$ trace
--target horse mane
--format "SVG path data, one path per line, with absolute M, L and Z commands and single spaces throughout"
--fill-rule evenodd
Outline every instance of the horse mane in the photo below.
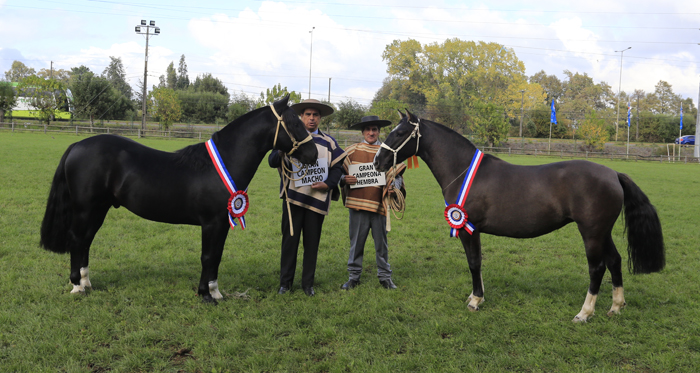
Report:
M 426 122 L 433 125 L 437 129 L 443 131 L 448 134 L 449 134 L 449 138 L 452 138 L 459 142 L 463 142 L 475 150 L 477 149 L 477 146 L 468 139 L 468 138 L 454 130 L 444 125 L 424 118 L 420 118 L 420 122 Z
M 204 171 L 214 168 L 213 164 L 206 148 L 205 143 L 199 143 L 187 146 L 174 152 L 176 158 L 175 159 L 176 164 L 188 166 L 190 168 L 196 171 Z
M 196 171 L 204 171 L 214 168 L 213 164 L 204 143 L 199 143 L 184 147 L 174 152 L 176 164 L 185 165 Z M 213 133 L 212 138 L 217 142 L 222 132 L 229 128 L 234 128 L 247 122 L 267 109 L 269 110 L 268 105 L 263 107 L 253 110 L 242 115 L 232 121 L 219 131 Z M 292 110 L 284 110 L 281 115 L 283 120 L 287 123 L 300 122 L 298 115 Z

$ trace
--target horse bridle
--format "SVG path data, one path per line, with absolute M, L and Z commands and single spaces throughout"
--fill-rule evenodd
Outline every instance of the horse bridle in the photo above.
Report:
M 386 149 L 394 153 L 393 167 L 395 167 L 397 162 L 397 154 L 412 138 L 416 138 L 417 141 L 416 146 L 416 150 L 414 154 L 417 154 L 419 146 L 419 140 L 421 136 L 419 125 L 420 125 L 420 118 L 417 118 L 417 122 L 412 122 L 407 119 L 408 123 L 414 126 L 414 128 L 411 133 L 403 142 L 403 143 L 394 150 L 384 142 L 381 144 L 381 148 Z
M 288 129 L 283 119 L 276 111 L 272 103 L 269 105 L 273 113 L 276 117 L 278 121 L 274 139 L 273 144 L 273 149 L 276 145 L 276 143 L 280 130 L 280 126 L 282 126 L 292 142 L 292 149 L 288 152 L 285 153 L 290 156 L 303 144 L 307 142 L 312 141 L 312 137 L 309 133 L 306 138 L 298 142 L 292 135 Z

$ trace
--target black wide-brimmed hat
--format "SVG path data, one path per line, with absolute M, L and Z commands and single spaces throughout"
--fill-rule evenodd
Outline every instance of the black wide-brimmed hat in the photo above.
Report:
M 327 116 L 333 113 L 334 109 L 330 106 L 319 101 L 315 99 L 308 99 L 298 103 L 294 104 L 290 107 L 299 115 L 302 115 L 304 111 L 308 108 L 310 108 L 318 110 L 321 117 Z
M 351 125 L 347 128 L 350 129 L 363 130 L 367 126 L 374 125 L 380 128 L 391 125 L 391 121 L 387 120 L 380 120 L 378 116 L 365 116 L 361 118 L 361 122 Z

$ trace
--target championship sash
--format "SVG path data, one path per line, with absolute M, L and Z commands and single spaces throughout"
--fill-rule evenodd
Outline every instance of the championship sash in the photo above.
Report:
M 446 208 L 444 214 L 447 221 L 450 226 L 450 237 L 458 237 L 460 229 L 464 228 L 470 235 L 474 232 L 475 228 L 473 224 L 467 220 L 468 216 L 464 208 L 465 203 L 475 175 L 483 157 L 483 153 L 478 149 L 477 149 L 470 164 L 462 184 L 457 200 L 455 204 L 449 204 L 445 201 Z
M 228 213 L 228 220 L 232 230 L 236 225 L 235 218 L 238 218 L 242 229 L 246 229 L 246 225 L 244 215 L 247 212 L 249 204 L 249 199 L 246 191 L 238 191 L 235 184 L 223 162 L 217 148 L 211 138 L 206 143 L 206 147 L 212 161 L 221 179 L 231 195 L 228 201 L 227 207 Z

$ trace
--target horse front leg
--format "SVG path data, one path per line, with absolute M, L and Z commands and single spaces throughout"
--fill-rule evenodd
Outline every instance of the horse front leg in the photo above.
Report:
M 218 288 L 218 271 L 222 256 L 223 250 L 229 227 L 227 220 L 223 220 L 225 224 L 221 224 L 220 221 L 202 225 L 202 252 L 201 257 L 202 271 L 198 288 L 198 295 L 201 296 L 203 301 L 207 303 L 216 303 L 217 300 L 224 299 Z
M 460 230 L 459 236 L 466 254 L 472 279 L 473 290 L 472 291 L 468 298 L 468 309 L 471 311 L 479 311 L 479 306 L 484 300 L 484 288 L 481 270 L 482 257 L 481 253 L 480 234 L 477 230 L 471 236 L 465 230 Z

